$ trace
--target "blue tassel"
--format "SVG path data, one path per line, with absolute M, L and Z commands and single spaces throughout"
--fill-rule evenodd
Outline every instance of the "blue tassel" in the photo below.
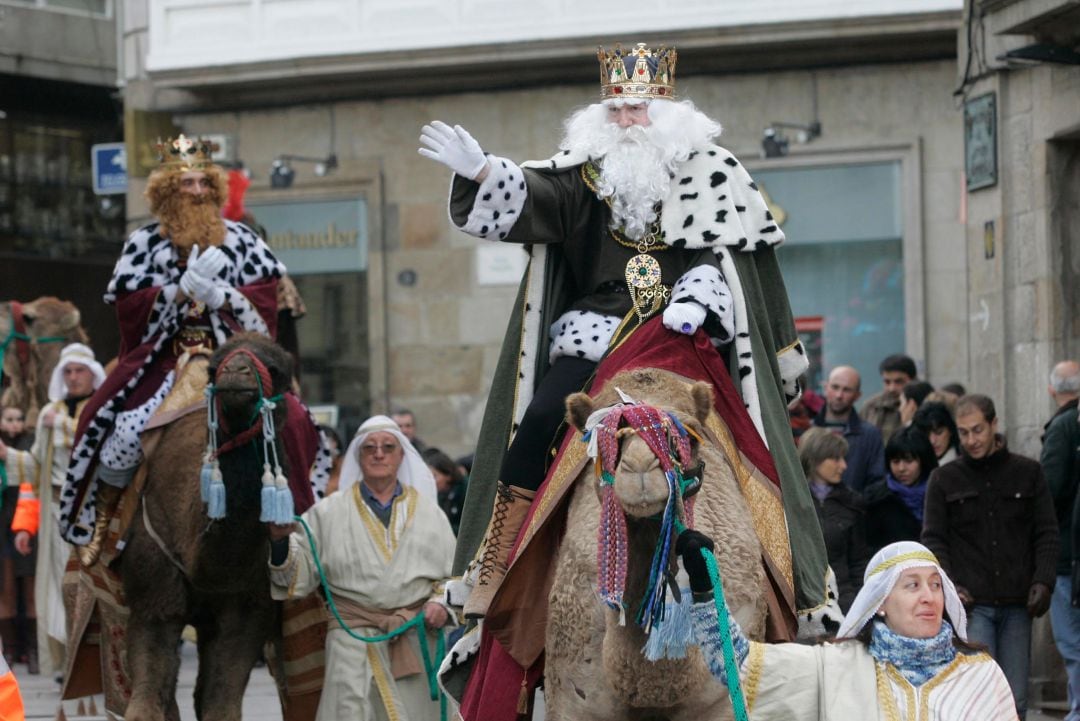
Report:
M 210 519 L 219 519 L 224 517 L 226 513 L 226 491 L 219 468 L 213 470 L 209 492 L 208 507 L 207 514 Z
M 212 475 L 213 466 L 211 462 L 207 460 L 202 466 L 200 472 L 200 496 L 203 503 L 209 502 L 209 497 Z
M 269 463 L 264 466 L 264 472 L 262 476 L 260 522 L 276 522 L 277 514 L 277 502 L 274 481 L 274 477 L 269 468 Z
M 279 525 L 287 525 L 293 522 L 294 514 L 294 506 L 292 494 L 286 480 L 282 475 L 278 475 L 276 482 L 276 515 L 275 522 Z
M 693 634 L 691 614 L 691 589 L 682 589 L 680 603 L 675 603 L 669 591 L 663 620 L 654 626 L 649 634 L 643 652 L 648 661 L 657 661 L 664 658 L 673 659 L 682 659 L 686 657 L 688 647 L 693 641 Z

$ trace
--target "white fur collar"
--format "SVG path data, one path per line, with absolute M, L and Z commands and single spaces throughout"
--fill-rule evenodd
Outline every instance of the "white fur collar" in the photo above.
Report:
M 721 146 L 711 145 L 691 154 L 689 159 L 680 166 L 672 184 L 669 196 L 665 201 L 661 224 L 667 245 L 694 249 L 727 247 L 751 253 L 758 248 L 779 246 L 784 240 L 784 235 L 774 220 L 750 175 L 732 154 Z M 522 167 L 544 171 L 559 170 L 578 166 L 589 160 L 585 154 L 562 151 L 548 160 L 528 161 Z

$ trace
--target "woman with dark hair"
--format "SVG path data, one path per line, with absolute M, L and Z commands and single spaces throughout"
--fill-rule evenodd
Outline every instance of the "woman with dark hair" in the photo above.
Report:
M 839 594 L 838 603 L 845 613 L 857 593 L 870 552 L 866 543 L 865 510 L 860 496 L 843 484 L 841 479 L 846 466 L 845 456 L 848 449 L 847 441 L 841 436 L 821 427 L 811 427 L 801 437 L 797 452 L 814 500 L 825 543 L 829 564 L 835 576 Z
M 425 462 L 431 470 L 436 482 L 438 493 L 438 503 L 448 518 L 455 535 L 458 531 L 467 488 L 466 478 L 459 464 L 448 455 L 437 448 L 428 447 L 421 454 Z
M 958 457 L 959 438 L 954 418 L 951 411 L 945 403 L 937 402 L 928 402 L 921 405 L 914 415 L 913 424 L 919 428 L 927 435 L 936 456 L 938 465 L 945 465 Z
M 932 445 L 924 433 L 918 427 L 910 426 L 894 434 L 885 448 L 887 475 L 885 479 L 866 488 L 863 495 L 867 511 L 867 540 L 871 550 L 875 551 L 893 542 L 918 540 L 922 529 L 923 508 L 928 479 L 931 471 L 939 466 Z
M 851 719 L 921 719 L 925 721 L 1016 721 L 1018 717 L 1009 685 L 1001 669 L 988 654 L 967 642 L 967 617 L 955 587 L 929 549 L 915 542 L 899 542 L 883 548 L 870 560 L 862 587 L 838 633 L 838 642 L 809 645 L 793 643 L 764 644 L 747 639 L 733 616 L 727 618 L 747 705 L 754 718 L 790 721 L 847 721 Z M 713 676 L 726 685 L 727 679 L 717 607 L 713 599 L 713 584 L 700 549 L 714 547 L 708 536 L 692 530 L 680 534 L 676 546 L 688 575 L 693 596 L 692 617 L 693 635 Z

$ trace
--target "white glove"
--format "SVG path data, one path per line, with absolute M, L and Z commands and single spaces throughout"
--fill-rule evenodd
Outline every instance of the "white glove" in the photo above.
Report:
M 227 257 L 219 247 L 212 246 L 200 253 L 199 245 L 194 245 L 191 251 L 187 263 L 187 269 L 192 270 L 206 278 L 213 279 L 217 277 L 228 261 Z
M 707 310 L 696 301 L 671 302 L 663 312 L 663 325 L 667 328 L 678 333 L 693 335 L 706 319 Z
M 225 303 L 224 289 L 214 280 L 196 272 L 193 268 L 189 268 L 182 276 L 179 283 L 180 289 L 190 298 L 204 303 L 212 310 L 217 310 Z
M 435 120 L 429 125 L 423 125 L 420 140 L 426 147 L 421 147 L 418 151 L 421 155 L 442 163 L 459 175 L 473 181 L 488 164 L 488 160 L 478 143 L 465 129 L 458 125 L 452 128 L 443 122 Z

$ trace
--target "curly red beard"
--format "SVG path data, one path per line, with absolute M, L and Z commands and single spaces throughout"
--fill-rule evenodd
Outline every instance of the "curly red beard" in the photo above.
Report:
M 218 167 L 210 166 L 202 171 L 210 181 L 210 189 L 201 196 L 183 192 L 180 184 L 182 172 L 178 170 L 156 170 L 150 176 L 146 192 L 151 211 L 160 221 L 160 231 L 177 249 L 182 260 L 186 258 L 192 246 L 197 244 L 202 248 L 221 245 L 225 240 L 226 228 L 221 214 L 227 195 L 226 175 Z

